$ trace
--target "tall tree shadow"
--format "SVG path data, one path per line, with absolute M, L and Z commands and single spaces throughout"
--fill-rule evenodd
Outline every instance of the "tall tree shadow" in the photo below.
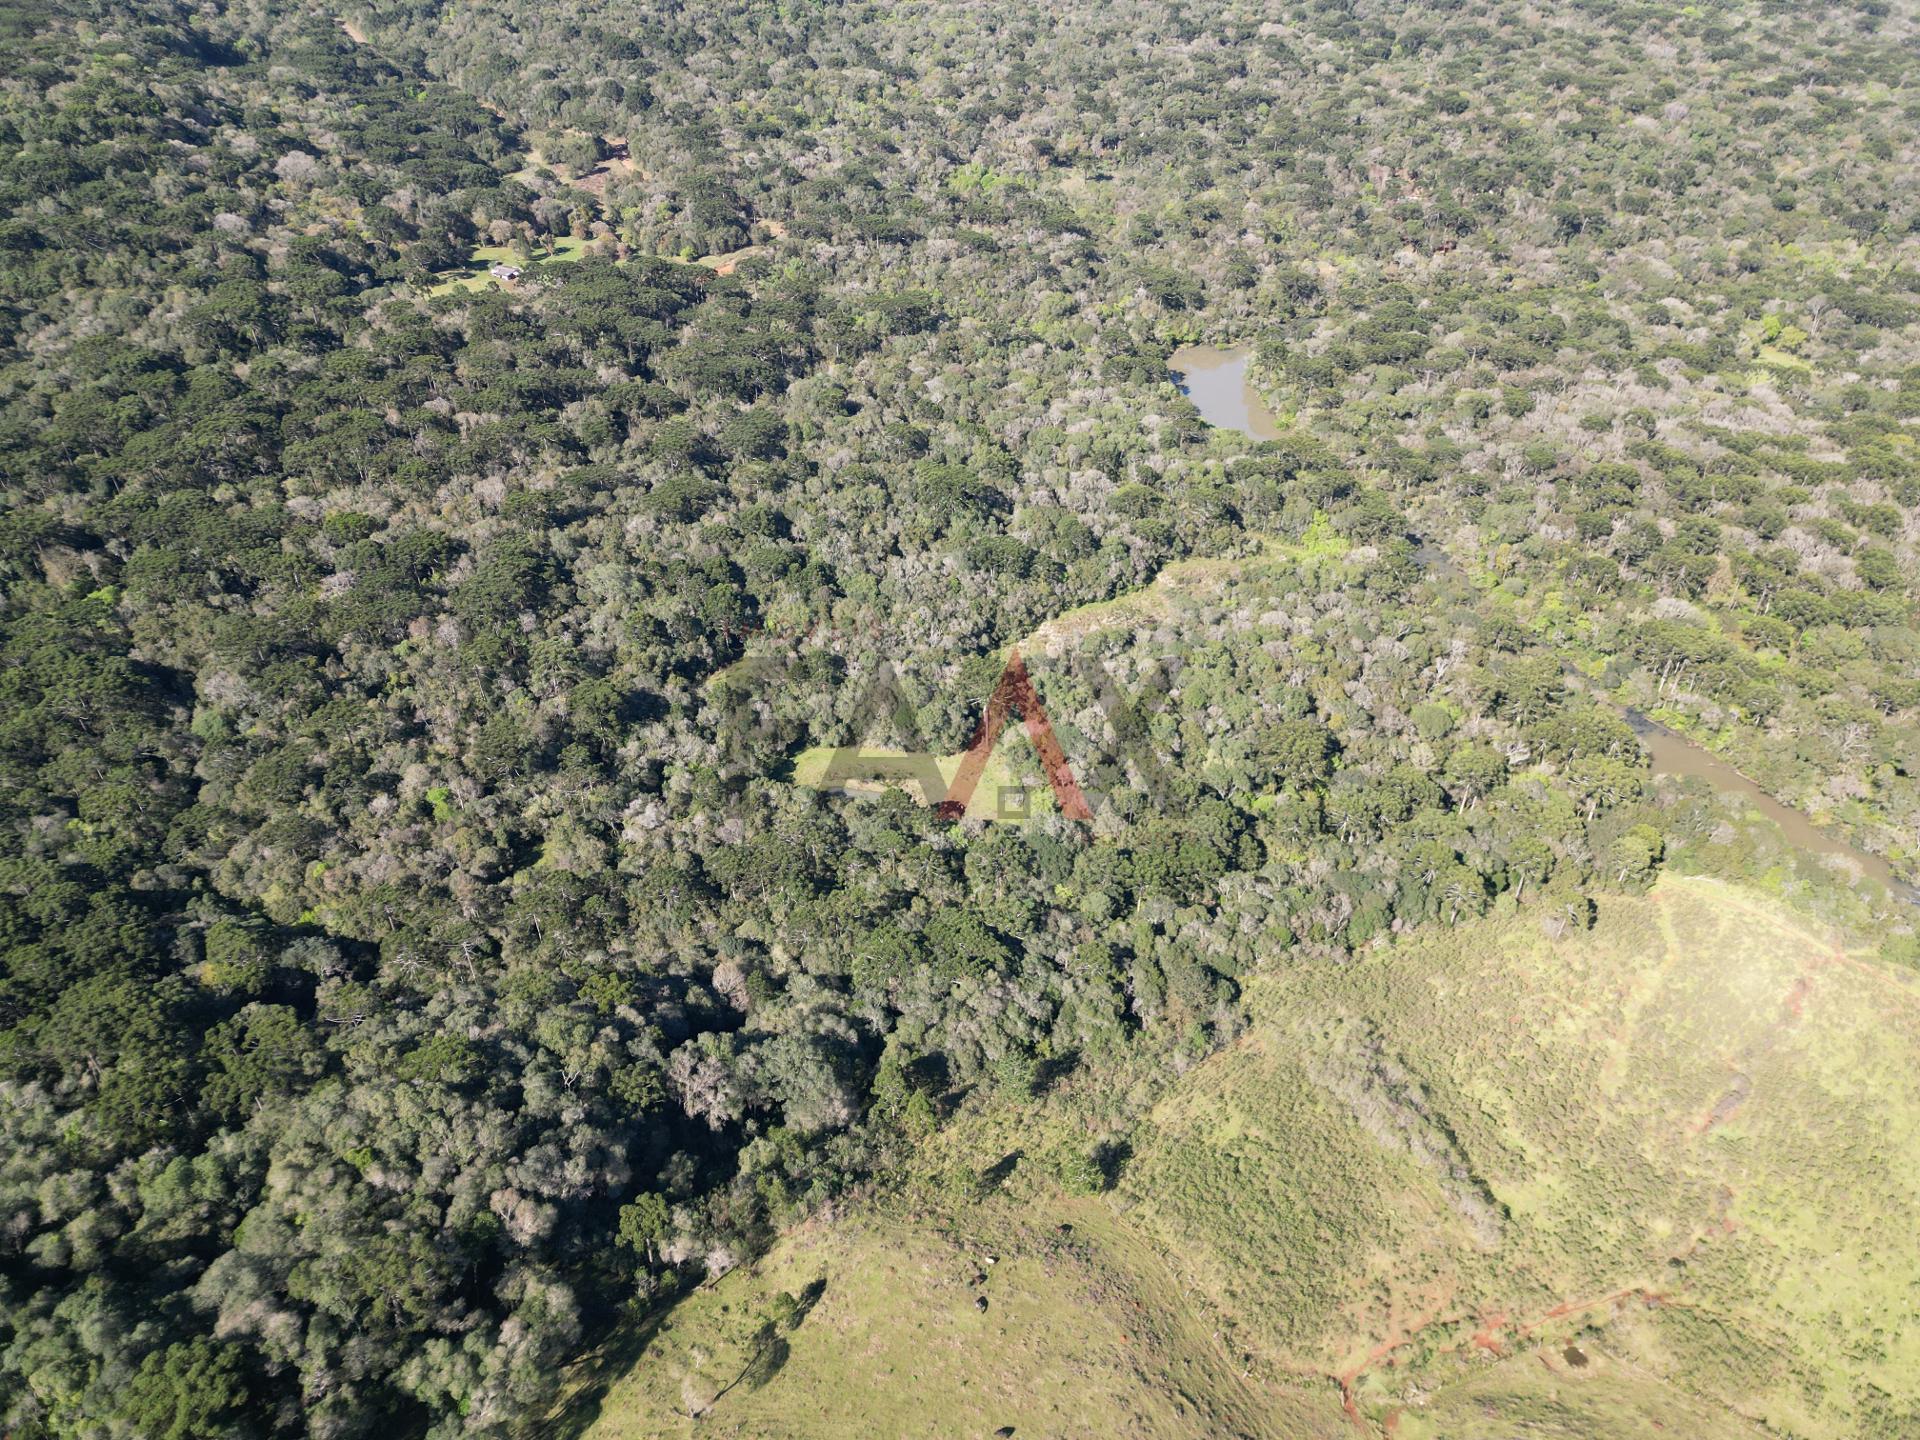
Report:
M 733 1380 L 716 1392 L 701 1414 L 709 1413 L 735 1388 L 756 1390 L 771 1382 L 791 1357 L 791 1346 L 787 1337 L 798 1330 L 826 1290 L 826 1278 L 820 1277 L 806 1287 L 798 1298 L 781 1291 L 761 1314 L 758 1326 L 747 1343 L 748 1357 Z
M 998 1190 L 1011 1176 L 1024 1157 L 1024 1150 L 1014 1149 L 980 1173 L 980 1189 L 983 1194 Z
M 599 1344 L 573 1364 L 580 1382 L 564 1395 L 556 1410 L 530 1428 L 532 1440 L 576 1440 L 599 1419 L 606 1397 L 615 1382 L 639 1363 L 674 1306 L 661 1304 L 637 1320 L 616 1322 Z
M 637 1321 L 617 1323 L 599 1346 L 575 1363 L 580 1380 L 552 1414 L 529 1430 L 533 1440 L 576 1440 L 600 1419 L 607 1395 L 616 1382 L 641 1362 L 676 1305 L 659 1306 Z M 701 1413 L 710 1412 L 724 1396 L 737 1389 L 756 1390 L 774 1378 L 789 1360 L 792 1351 L 786 1336 L 799 1328 L 828 1289 L 823 1275 L 808 1284 L 777 1317 L 769 1316 L 750 1339 L 748 1357 L 736 1375 L 709 1400 Z

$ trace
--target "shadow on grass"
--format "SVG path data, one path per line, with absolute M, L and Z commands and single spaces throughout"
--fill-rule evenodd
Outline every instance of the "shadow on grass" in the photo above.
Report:
M 642 1318 L 617 1321 L 601 1344 L 573 1364 L 576 1380 L 557 1408 L 529 1432 L 531 1440 L 577 1440 L 600 1419 L 605 1400 L 613 1385 L 642 1362 L 647 1351 L 676 1306 L 678 1301 L 656 1307 Z M 749 1358 L 738 1374 L 708 1401 L 701 1414 L 708 1413 L 735 1388 L 758 1389 L 774 1378 L 792 1353 L 784 1335 L 798 1330 L 826 1292 L 828 1282 L 823 1275 L 808 1284 L 795 1298 L 790 1313 L 779 1323 L 767 1320 L 752 1342 Z
M 998 1189 L 1007 1181 L 1024 1158 L 1024 1151 L 1015 1148 L 980 1174 L 980 1186 L 983 1193 L 989 1193 Z
M 804 1321 L 827 1291 L 827 1279 L 822 1275 L 808 1284 L 798 1296 L 794 1328 L 798 1327 Z
M 599 1345 L 572 1364 L 575 1377 L 557 1408 L 528 1432 L 533 1440 L 577 1440 L 599 1419 L 606 1396 L 614 1384 L 638 1364 L 675 1306 L 663 1303 L 637 1319 L 617 1320 Z

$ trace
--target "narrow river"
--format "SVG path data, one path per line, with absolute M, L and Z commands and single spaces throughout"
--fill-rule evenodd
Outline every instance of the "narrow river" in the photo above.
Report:
M 1790 843 L 1806 853 L 1843 858 L 1886 887 L 1893 894 L 1910 903 L 1920 903 L 1920 889 L 1899 879 L 1884 859 L 1856 847 L 1814 824 L 1804 813 L 1777 800 L 1720 757 L 1633 709 L 1623 710 L 1636 735 L 1652 755 L 1654 774 L 1701 778 L 1719 792 L 1742 795 L 1751 806 L 1776 824 Z
M 1700 778 L 1721 793 L 1739 795 L 1778 826 L 1789 842 L 1807 854 L 1842 858 L 1907 902 L 1920 904 L 1920 889 L 1897 878 L 1887 861 L 1860 849 L 1815 825 L 1807 815 L 1777 800 L 1718 756 L 1636 711 L 1625 708 L 1624 715 L 1652 756 L 1653 774 Z M 1175 382 L 1209 424 L 1238 431 L 1258 440 L 1275 439 L 1280 431 L 1275 417 L 1248 380 L 1252 346 L 1217 347 L 1193 344 L 1174 351 L 1167 361 Z M 1444 551 L 1424 542 L 1415 554 L 1422 565 L 1439 575 L 1457 578 L 1462 572 Z

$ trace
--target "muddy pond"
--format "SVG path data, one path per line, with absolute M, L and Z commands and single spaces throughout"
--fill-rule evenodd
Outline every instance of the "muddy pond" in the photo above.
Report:
M 1720 793 L 1737 794 L 1779 827 L 1786 839 L 1797 848 L 1812 855 L 1840 857 L 1885 886 L 1891 893 L 1910 903 L 1920 903 L 1920 889 L 1898 879 L 1885 859 L 1857 848 L 1814 824 L 1806 814 L 1780 802 L 1721 758 L 1636 711 L 1628 709 L 1623 712 L 1638 737 L 1652 755 L 1654 774 L 1701 778 Z
M 1222 348 L 1195 344 L 1175 350 L 1167 362 L 1177 385 L 1211 426 L 1236 430 L 1259 440 L 1277 439 L 1279 431 L 1275 418 L 1247 379 L 1253 347 L 1244 345 Z

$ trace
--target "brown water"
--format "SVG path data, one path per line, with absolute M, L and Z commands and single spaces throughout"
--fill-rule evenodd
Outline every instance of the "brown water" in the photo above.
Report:
M 1569 1344 L 1564 1348 L 1562 1353 L 1565 1361 L 1574 1368 L 1585 1368 L 1589 1363 L 1589 1357 L 1577 1346 Z
M 1170 355 L 1168 364 L 1177 385 L 1211 426 L 1233 429 L 1259 440 L 1276 439 L 1280 432 L 1278 422 L 1247 378 L 1252 352 L 1250 344 L 1224 348 L 1196 345 L 1179 348 Z M 1444 578 L 1464 578 L 1464 571 L 1438 546 L 1422 540 L 1413 557 L 1425 569 Z
M 1920 890 L 1896 878 L 1887 861 L 1857 848 L 1815 825 L 1805 814 L 1777 800 L 1721 758 L 1631 708 L 1625 712 L 1627 720 L 1652 756 L 1655 775 L 1697 776 L 1722 793 L 1737 793 L 1780 828 L 1787 840 L 1807 854 L 1840 857 L 1908 902 L 1920 902 Z
M 1197 345 L 1182 347 L 1168 358 L 1175 382 L 1209 424 L 1238 431 L 1258 440 L 1276 439 L 1280 431 L 1275 418 L 1247 379 L 1252 350 L 1248 344 L 1226 348 Z

